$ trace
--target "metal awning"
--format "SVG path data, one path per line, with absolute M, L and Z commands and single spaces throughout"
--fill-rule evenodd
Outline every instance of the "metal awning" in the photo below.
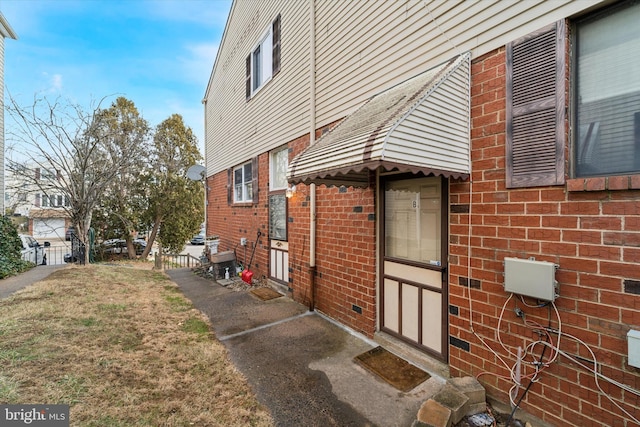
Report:
M 365 187 L 369 185 L 370 171 L 399 171 L 458 178 L 467 178 L 470 172 L 470 54 L 466 53 L 410 79 L 372 97 L 359 108 L 300 154 L 290 163 L 287 176 L 289 182 L 294 184 L 303 183 Z

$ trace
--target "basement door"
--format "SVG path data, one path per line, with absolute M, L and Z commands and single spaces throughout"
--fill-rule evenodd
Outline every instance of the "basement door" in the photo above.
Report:
M 411 344 L 443 361 L 447 361 L 448 322 L 447 313 L 447 273 L 446 269 L 447 251 L 447 188 L 443 179 L 438 176 L 406 179 L 384 179 L 382 234 L 384 238 L 382 252 L 380 317 L 381 330 Z

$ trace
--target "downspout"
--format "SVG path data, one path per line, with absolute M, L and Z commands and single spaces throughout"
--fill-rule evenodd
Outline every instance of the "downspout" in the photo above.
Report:
M 315 0 L 310 0 L 310 138 L 309 147 L 315 143 L 316 121 L 316 100 L 315 57 L 316 53 L 315 48 Z M 311 182 L 309 195 L 310 199 L 310 209 L 309 268 L 309 272 L 311 293 L 309 311 L 315 311 L 315 301 L 316 285 L 315 281 L 316 275 L 316 197 L 316 184 Z
M 207 137 L 207 97 L 201 101 L 204 106 L 204 126 L 203 147 L 204 163 L 205 169 L 203 178 L 204 196 L 204 218 L 205 238 L 205 242 L 208 235 L 207 213 L 208 203 L 208 197 L 207 168 L 206 170 L 207 162 L 207 143 L 206 145 Z

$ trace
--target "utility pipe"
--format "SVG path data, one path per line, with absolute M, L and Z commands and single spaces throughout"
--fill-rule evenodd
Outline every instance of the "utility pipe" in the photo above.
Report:
M 310 0 L 310 138 L 309 147 L 315 143 L 316 121 L 316 97 L 315 54 L 316 56 L 315 46 L 316 42 L 315 37 L 315 0 Z M 316 271 L 316 185 L 311 182 L 309 195 L 310 199 L 310 237 L 309 242 L 310 246 L 309 251 L 309 271 L 311 294 L 309 311 L 315 311 L 315 303 L 316 283 L 315 284 Z

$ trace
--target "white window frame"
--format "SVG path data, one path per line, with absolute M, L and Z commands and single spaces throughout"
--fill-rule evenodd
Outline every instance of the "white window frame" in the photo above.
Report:
M 251 77 L 251 97 L 255 94 L 271 80 L 272 76 L 272 59 L 273 42 L 272 23 L 270 23 L 269 27 L 251 51 Z M 259 61 L 256 61 L 256 57 L 258 57 Z M 256 80 L 258 76 L 260 80 Z
M 287 183 L 286 176 L 288 164 L 288 146 L 284 146 L 270 152 L 270 177 L 269 181 L 270 191 L 285 190 L 287 189 Z M 281 161 L 284 160 L 284 170 L 278 170 L 278 161 Z M 284 159 L 279 158 L 279 156 L 284 156 Z
M 252 169 L 252 162 L 250 161 L 238 166 L 234 168 L 232 177 L 233 181 L 233 193 L 234 203 L 248 203 L 253 201 L 252 177 L 254 172 Z M 237 172 L 240 172 L 241 176 L 241 182 L 237 184 L 236 179 Z M 246 168 L 248 167 L 251 172 L 251 177 L 247 178 Z

